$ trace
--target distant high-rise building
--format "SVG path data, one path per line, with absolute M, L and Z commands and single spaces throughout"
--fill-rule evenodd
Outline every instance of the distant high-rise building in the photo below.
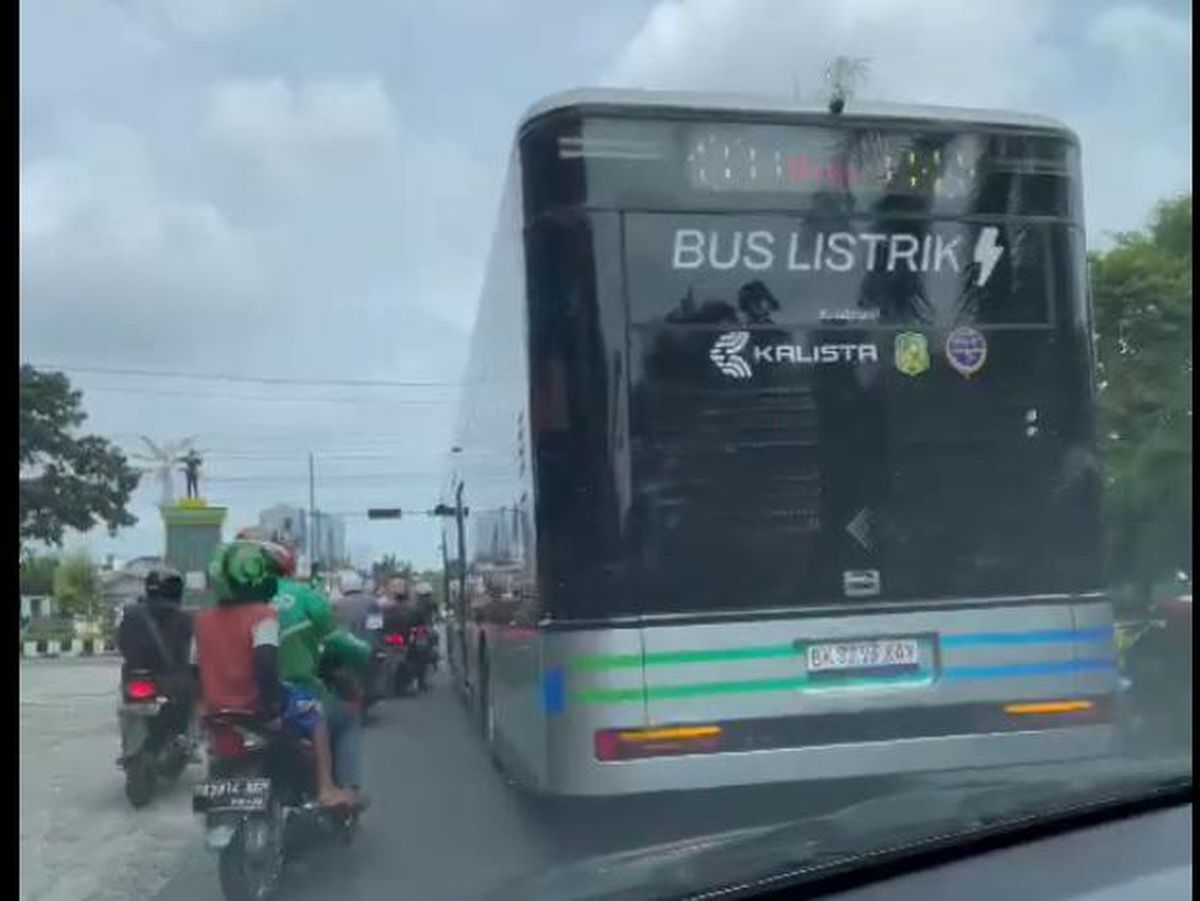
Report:
M 319 509 L 313 513 L 313 556 L 327 567 L 344 563 L 346 559 L 345 526 L 343 519 L 335 515 L 322 513 Z
M 307 527 L 307 512 L 301 508 L 284 504 L 278 504 L 260 512 L 259 525 L 270 538 L 303 550 L 307 547 L 308 532 Z

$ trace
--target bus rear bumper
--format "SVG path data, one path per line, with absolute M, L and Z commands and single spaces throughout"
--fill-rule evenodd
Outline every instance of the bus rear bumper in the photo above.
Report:
M 1114 751 L 1115 734 L 1113 725 L 1105 724 L 1043 730 L 896 739 L 881 741 L 677 756 L 608 762 L 589 759 L 561 773 L 547 788 L 549 794 L 579 796 L 607 796 L 765 784 L 910 774 L 1080 760 L 1104 756 Z

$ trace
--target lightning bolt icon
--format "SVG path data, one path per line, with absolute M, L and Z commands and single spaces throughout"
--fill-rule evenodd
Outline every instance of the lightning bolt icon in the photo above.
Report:
M 979 267 L 976 282 L 979 287 L 985 285 L 999 260 L 1003 254 L 1003 248 L 997 244 L 998 228 L 994 227 L 983 227 L 980 233 L 974 251 L 973 260 Z

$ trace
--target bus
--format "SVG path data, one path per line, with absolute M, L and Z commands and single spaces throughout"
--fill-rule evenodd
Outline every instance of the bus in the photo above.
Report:
M 809 107 L 755 98 L 589 89 L 537 103 L 518 126 L 483 286 L 443 492 L 450 671 L 495 762 L 513 782 L 539 795 L 598 796 L 1058 761 L 1108 754 L 1117 684 L 1112 607 L 1102 580 L 1099 473 L 1094 440 L 1094 365 L 1078 140 L 1065 125 L 1040 115 L 916 106 Z

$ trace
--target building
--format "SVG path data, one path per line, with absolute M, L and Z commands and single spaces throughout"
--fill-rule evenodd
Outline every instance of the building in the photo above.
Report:
M 34 619 L 56 616 L 57 606 L 54 597 L 49 595 L 31 595 L 21 594 L 21 624 L 24 626 Z
M 346 559 L 345 526 L 343 518 L 330 514 L 325 514 L 320 511 L 313 511 L 313 544 L 312 553 L 314 558 L 324 564 L 326 568 L 344 563 Z
M 125 605 L 135 603 L 144 592 L 145 578 L 152 569 L 158 568 L 168 565 L 162 557 L 146 556 L 131 559 L 113 570 L 100 572 L 98 598 L 106 612 L 113 613 L 122 609 Z
M 278 504 L 262 511 L 259 516 L 259 527 L 272 539 L 296 548 L 304 549 L 308 546 L 307 512 L 301 508 L 285 504 Z
M 265 538 L 287 544 L 298 550 L 306 557 L 310 535 L 310 517 L 305 509 L 285 504 L 278 504 L 260 512 L 258 526 Z M 311 517 L 312 556 L 328 567 L 343 564 L 347 558 L 345 522 L 341 517 L 316 510 Z

